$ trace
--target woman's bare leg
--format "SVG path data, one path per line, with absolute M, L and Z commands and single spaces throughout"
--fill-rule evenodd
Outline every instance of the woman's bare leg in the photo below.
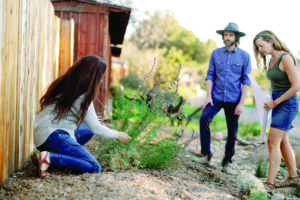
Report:
M 281 152 L 287 167 L 289 173 L 289 177 L 296 177 L 297 175 L 296 168 L 296 164 L 295 157 L 293 149 L 290 144 L 289 141 L 288 134 L 286 134 L 283 139 L 280 146 Z
M 271 126 L 269 133 L 268 139 L 269 157 L 269 167 L 268 176 L 266 180 L 267 183 L 274 183 L 276 176 L 280 166 L 281 160 L 281 151 L 280 146 L 283 139 L 286 134 L 287 136 L 287 132 L 279 129 L 273 128 Z

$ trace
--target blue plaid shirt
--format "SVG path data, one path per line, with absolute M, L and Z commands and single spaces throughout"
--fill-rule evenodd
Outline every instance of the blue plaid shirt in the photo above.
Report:
M 245 51 L 237 47 L 232 51 L 228 51 L 225 46 L 214 50 L 211 56 L 206 78 L 205 80 L 210 79 L 213 83 L 212 94 L 212 98 L 216 99 L 223 102 L 227 102 L 234 103 L 239 101 L 241 96 L 242 90 L 242 84 L 251 85 L 248 75 L 251 71 L 251 62 L 249 54 Z

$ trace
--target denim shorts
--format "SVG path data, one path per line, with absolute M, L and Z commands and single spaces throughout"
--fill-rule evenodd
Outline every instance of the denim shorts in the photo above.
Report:
M 287 131 L 291 130 L 293 128 L 292 123 L 296 116 L 298 112 L 299 108 L 299 104 L 297 95 L 295 93 L 295 95 L 281 103 L 274 108 L 273 107 L 272 114 L 271 127 Z M 283 90 L 279 91 L 273 91 L 272 94 L 272 99 L 274 100 L 278 98 L 284 94 L 287 90 Z

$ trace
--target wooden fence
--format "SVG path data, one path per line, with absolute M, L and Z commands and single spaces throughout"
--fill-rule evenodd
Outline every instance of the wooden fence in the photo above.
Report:
M 4 182 L 4 180 L 21 167 L 29 157 L 33 149 L 32 127 L 34 116 L 39 107 L 39 99 L 46 86 L 54 79 L 58 76 L 58 45 L 59 19 L 54 16 L 54 9 L 50 0 L 0 0 L 0 93 L 1 93 L 0 106 L 0 187 Z

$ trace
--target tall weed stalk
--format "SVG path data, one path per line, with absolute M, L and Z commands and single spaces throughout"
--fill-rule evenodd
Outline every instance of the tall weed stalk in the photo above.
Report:
M 167 124 L 169 120 L 167 117 L 168 107 L 176 100 L 179 84 L 179 77 L 181 69 L 181 64 L 179 67 L 177 77 L 164 92 L 160 91 L 160 86 L 161 76 L 158 77 L 158 86 L 153 94 L 151 94 L 151 100 L 148 99 L 141 94 L 143 85 L 153 72 L 156 64 L 156 58 L 154 58 L 153 64 L 150 70 L 143 79 L 136 90 L 132 98 L 128 99 L 120 91 L 120 95 L 114 99 L 113 106 L 114 104 L 111 121 L 117 130 L 125 132 L 131 137 L 131 140 L 125 144 L 120 143 L 117 141 L 112 141 L 100 139 L 99 159 L 102 166 L 110 169 L 116 171 L 132 168 L 149 168 L 164 169 L 175 165 L 177 152 L 179 146 L 176 140 L 176 136 L 172 134 L 165 136 L 158 135 L 158 132 L 161 127 Z M 176 86 L 175 92 L 168 99 L 167 96 L 174 87 Z M 120 120 L 119 123 L 115 120 Z

